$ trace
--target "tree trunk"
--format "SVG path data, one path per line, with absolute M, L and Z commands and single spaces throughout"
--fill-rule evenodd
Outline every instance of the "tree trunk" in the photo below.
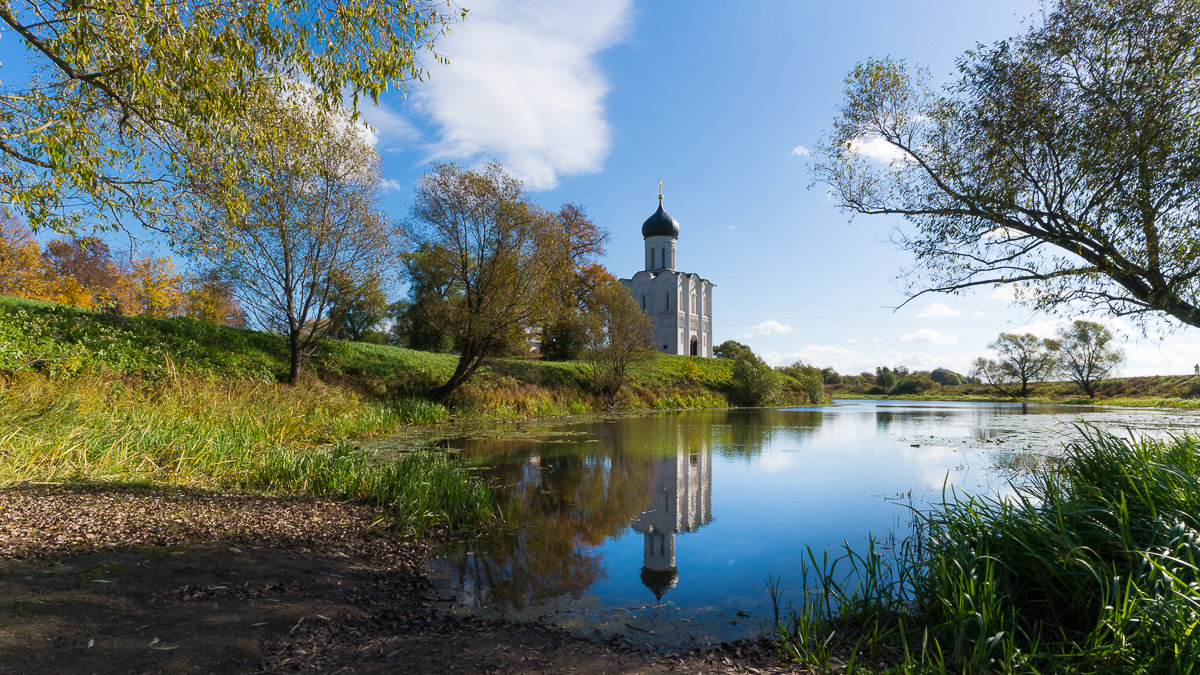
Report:
M 431 392 L 431 396 L 439 403 L 444 403 L 453 392 L 470 378 L 478 367 L 482 360 L 481 356 L 464 352 L 460 356 L 454 372 L 448 381 Z
M 298 380 L 300 373 L 302 362 L 302 350 L 300 342 L 300 336 L 298 331 L 289 331 L 289 338 L 290 366 L 287 382 L 292 385 Z

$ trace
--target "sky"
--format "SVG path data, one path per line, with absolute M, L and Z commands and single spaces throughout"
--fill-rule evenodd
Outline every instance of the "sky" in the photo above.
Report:
M 383 164 L 385 209 L 397 219 L 406 216 L 413 185 L 438 160 L 471 166 L 497 160 L 525 182 L 533 200 L 555 211 L 565 201 L 579 204 L 612 235 L 604 263 L 616 277 L 631 277 L 644 263 L 640 224 L 657 208 L 658 180 L 664 181 L 664 207 L 681 225 L 676 267 L 714 282 L 714 344 L 738 339 L 775 366 L 800 361 L 852 374 L 882 366 L 922 369 L 945 367 L 965 373 L 1000 332 L 1030 332 L 1049 338 L 1069 316 L 1047 316 L 1013 304 L 1011 291 L 992 288 L 957 296 L 925 295 L 897 309 L 907 298 L 901 274 L 913 261 L 888 239 L 908 226 L 901 218 L 859 216 L 851 222 L 813 182 L 808 152 L 830 127 L 842 99 L 843 79 L 856 62 L 886 55 L 929 68 L 942 82 L 953 78 L 956 59 L 973 46 L 1015 35 L 1039 6 L 1032 0 L 789 1 L 531 0 L 460 0 L 469 16 L 436 45 L 448 65 L 424 58 L 429 77 L 362 109 Z M 1200 359 L 1200 330 L 1158 322 L 1144 331 L 1121 320 L 1100 319 L 1120 336 L 1127 359 L 1119 375 L 1189 374 Z
M 430 63 L 428 80 L 367 110 L 383 160 L 389 210 L 403 217 L 414 182 L 436 160 L 471 165 L 497 160 L 525 181 L 533 199 L 552 210 L 565 201 L 579 203 L 612 237 L 604 264 L 618 277 L 629 277 L 644 265 L 640 225 L 657 208 L 657 180 L 664 180 L 664 208 L 681 223 L 676 267 L 714 282 L 714 345 L 731 338 L 747 344 L 775 366 L 800 360 L 848 374 L 901 365 L 914 369 L 945 367 L 965 373 L 1000 332 L 1029 332 L 1048 338 L 1072 316 L 1049 316 L 1013 304 L 1009 289 L 987 289 L 956 296 L 926 294 L 896 310 L 907 298 L 901 275 L 913 260 L 889 241 L 894 231 L 908 227 L 903 219 L 878 216 L 850 218 L 836 209 L 820 185 L 813 187 L 808 152 L 829 128 L 841 102 L 844 78 L 854 64 L 866 58 L 889 56 L 927 67 L 943 82 L 953 77 L 956 59 L 973 46 L 1016 35 L 1039 5 L 1031 0 L 931 1 L 753 2 L 590 0 L 498 0 L 467 6 L 468 18 L 437 46 L 449 65 Z M 1126 321 L 1100 319 L 1117 333 L 1127 358 L 1120 375 L 1188 374 L 1200 360 L 1200 331 L 1159 322 L 1144 331 Z

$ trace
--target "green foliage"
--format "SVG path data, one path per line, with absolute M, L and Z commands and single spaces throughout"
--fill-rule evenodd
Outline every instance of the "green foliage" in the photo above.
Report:
M 896 377 L 892 370 L 886 367 L 877 367 L 874 384 L 885 394 L 889 393 L 894 387 L 896 383 Z
M 551 360 L 569 360 L 578 359 L 583 354 L 587 339 L 587 327 L 582 317 L 576 314 L 570 315 L 556 319 L 543 328 L 540 351 L 544 358 Z
M 1108 377 L 1117 366 L 1125 359 L 1120 349 L 1111 344 L 1114 336 L 1108 329 L 1098 323 L 1082 320 L 1075 320 L 1071 325 L 1060 330 L 1057 337 L 1058 349 L 1058 370 L 1076 384 L 1090 398 L 1095 396 L 1095 381 Z
M 377 276 L 367 276 L 358 282 L 340 270 L 333 270 L 331 277 L 331 302 L 328 312 L 330 327 L 328 335 L 332 338 L 344 340 L 383 343 L 383 334 L 376 330 L 386 317 L 388 305 L 387 300 Z
M 928 373 L 914 373 L 906 376 L 899 380 L 889 393 L 895 395 L 906 395 L 919 394 L 929 390 L 935 386 L 935 384 Z
M 713 353 L 714 357 L 726 359 L 734 359 L 741 353 L 751 351 L 749 347 L 739 342 L 732 340 L 727 340 L 714 347 Z
M 1019 35 L 971 49 L 958 60 L 958 79 L 936 88 L 929 72 L 888 57 L 859 63 L 846 78 L 844 103 L 830 135 L 817 152 L 816 180 L 827 184 L 844 209 L 863 214 L 901 214 L 913 224 L 900 243 L 916 256 L 914 290 L 952 291 L 1007 283 L 1018 287 L 1018 299 L 1044 310 L 1080 303 L 1124 316 L 1168 315 L 1188 325 L 1200 325 L 1200 242 L 1196 227 L 1200 204 L 1194 171 L 1200 152 L 1195 142 L 1200 113 L 1193 104 L 1200 77 L 1200 7 L 1192 0 L 1049 0 Z M 863 150 L 867 142 L 893 150 L 895 160 L 882 163 Z
M 771 404 L 778 397 L 781 387 L 780 377 L 778 373 L 749 350 L 738 353 L 735 357 L 732 372 L 732 386 L 730 394 L 735 403 L 745 406 L 759 406 Z
M 424 74 L 417 53 L 430 47 L 457 10 L 438 2 L 343 0 L 316 3 L 305 0 L 188 0 L 140 3 L 133 12 L 127 0 L 97 0 L 85 3 L 34 0 L 0 4 L 0 19 L 30 68 L 27 82 L 5 79 L 7 103 L 0 111 L 0 128 L 6 129 L 0 147 L 0 174 L 6 176 L 5 205 L 24 214 L 31 225 L 69 233 L 78 227 L 119 227 L 127 214 L 176 233 L 193 225 L 180 190 L 236 196 L 232 185 L 196 159 L 213 148 L 241 146 L 248 152 L 231 157 L 233 174 L 245 173 L 245 162 L 282 145 L 320 141 L 319 137 L 297 138 L 270 120 L 254 119 L 254 113 L 296 95 L 315 93 L 313 105 L 326 113 L 363 96 L 371 100 Z
M 962 375 L 944 368 L 936 368 L 930 375 L 930 380 L 943 386 L 956 386 L 964 383 L 965 379 Z
M 1001 333 L 997 339 L 987 346 L 997 352 L 997 359 L 977 358 L 972 373 L 1004 395 L 1025 397 L 1029 396 L 1029 383 L 1043 380 L 1054 371 L 1059 344 L 1054 340 L 1038 338 L 1030 333 L 1020 335 Z M 1019 383 L 1021 389 L 1013 391 L 1012 386 Z
M 828 369 L 823 370 L 814 366 L 806 365 L 802 361 L 798 361 L 793 364 L 779 369 L 785 376 L 783 383 L 787 388 L 802 393 L 810 405 L 819 405 L 829 402 L 824 386 Z
M 851 551 L 836 559 L 810 557 L 801 584 L 815 581 L 819 592 L 806 595 L 802 607 L 778 615 L 781 650 L 792 658 L 820 670 L 831 667 L 834 653 L 890 664 L 893 672 L 1081 672 L 1190 673 L 1200 661 L 1200 638 L 1195 629 L 1200 600 L 1200 440 L 1187 436 L 1164 440 L 1116 437 L 1085 427 L 1083 441 L 1067 445 L 1062 460 L 1038 466 L 1018 494 L 1001 498 L 955 497 L 929 512 L 915 511 L 915 534 L 887 554 L 872 541 L 865 554 Z

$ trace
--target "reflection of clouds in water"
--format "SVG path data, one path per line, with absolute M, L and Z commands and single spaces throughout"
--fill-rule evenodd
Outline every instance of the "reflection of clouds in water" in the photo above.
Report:
M 795 465 L 798 454 L 796 450 L 769 449 L 762 454 L 757 460 L 757 467 L 765 472 L 778 472 L 793 468 Z

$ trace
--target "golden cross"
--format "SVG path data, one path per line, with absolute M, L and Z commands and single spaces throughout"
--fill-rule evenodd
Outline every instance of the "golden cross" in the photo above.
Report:
M 663 198 L 663 180 L 660 179 L 658 182 L 659 188 L 659 196 L 660 202 Z

